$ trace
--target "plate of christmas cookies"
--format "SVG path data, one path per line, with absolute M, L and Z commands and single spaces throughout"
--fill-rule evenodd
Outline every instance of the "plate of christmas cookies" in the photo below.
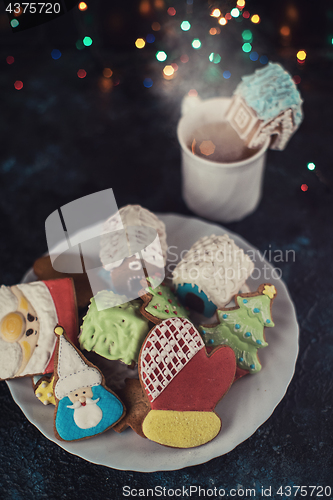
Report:
M 118 469 L 146 472 L 177 469 L 202 463 L 229 452 L 252 435 L 270 416 L 285 394 L 294 372 L 298 351 L 298 326 L 294 307 L 286 286 L 275 268 L 253 247 L 239 236 L 222 227 L 194 218 L 170 214 L 154 215 L 141 207 L 128 205 L 107 220 L 99 239 L 90 238 L 91 228 L 82 229 L 75 235 L 76 241 L 84 241 L 84 270 L 64 273 L 51 254 L 38 259 L 21 284 L 0 289 L 0 378 L 6 380 L 14 399 L 29 420 L 48 438 L 69 452 L 91 462 Z M 60 242 L 53 255 L 60 256 L 62 247 Z M 71 259 L 70 249 L 64 259 Z

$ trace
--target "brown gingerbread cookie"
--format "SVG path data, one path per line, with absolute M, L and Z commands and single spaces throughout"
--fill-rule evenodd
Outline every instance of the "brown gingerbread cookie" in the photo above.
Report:
M 39 280 L 51 280 L 63 278 L 73 278 L 77 299 L 77 304 L 79 308 L 83 308 L 87 306 L 90 302 L 90 300 L 93 295 L 87 274 L 85 273 L 62 273 L 57 271 L 53 269 L 51 261 L 49 255 L 38 258 L 33 265 L 33 270 Z
M 117 391 L 117 393 L 123 402 L 126 408 L 126 414 L 113 428 L 116 432 L 120 433 L 130 426 L 138 435 L 145 438 L 142 429 L 142 423 L 146 416 L 150 410 L 150 405 L 145 393 L 138 379 L 125 379 L 126 384 L 124 389 Z

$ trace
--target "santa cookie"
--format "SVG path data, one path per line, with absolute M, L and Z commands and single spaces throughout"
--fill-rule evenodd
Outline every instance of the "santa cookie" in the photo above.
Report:
M 222 424 L 220 418 L 214 411 L 216 404 L 226 394 L 234 379 L 236 367 L 234 351 L 228 347 L 221 347 L 216 349 L 208 356 L 200 335 L 191 322 L 186 319 L 176 318 L 171 318 L 162 322 L 153 328 L 144 343 L 140 354 L 139 367 L 140 380 L 149 400 L 151 409 L 143 421 L 142 428 L 144 434 L 148 439 L 167 446 L 182 448 L 189 448 L 205 444 L 211 440 L 219 433 Z
M 68 441 L 80 440 L 94 436 L 107 430 L 117 423 L 125 413 L 124 405 L 113 392 L 105 386 L 103 375 L 99 369 L 87 361 L 78 349 L 70 342 L 61 326 L 57 326 L 54 331 L 57 337 L 55 364 L 54 394 L 56 402 L 54 418 L 54 428 L 56 437 L 61 440 Z
M 1 286 L 0 291 L 0 379 L 7 379 L 25 376 L 49 373 L 53 373 L 53 363 L 56 340 L 53 332 L 56 325 L 61 322 L 68 332 L 68 337 L 76 344 L 78 333 L 78 324 L 76 298 L 73 282 L 70 278 L 66 279 L 43 281 L 21 284 L 11 287 Z

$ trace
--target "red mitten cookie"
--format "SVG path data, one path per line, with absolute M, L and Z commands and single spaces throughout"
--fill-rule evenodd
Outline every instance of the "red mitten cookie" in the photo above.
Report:
M 203 444 L 213 439 L 221 429 L 221 421 L 214 409 L 219 400 L 226 394 L 234 379 L 236 367 L 235 356 L 232 349 L 224 346 L 216 349 L 208 356 L 202 338 L 190 321 L 180 318 L 170 318 L 155 326 L 146 339 L 142 347 L 139 360 L 140 378 L 149 400 L 151 408 L 142 425 L 143 432 L 147 438 L 168 446 L 183 448 L 189 448 Z

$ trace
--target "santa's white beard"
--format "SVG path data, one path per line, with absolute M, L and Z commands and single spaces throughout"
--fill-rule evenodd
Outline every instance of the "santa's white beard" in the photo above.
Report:
M 97 404 L 100 398 L 93 400 L 90 398 L 86 398 L 86 405 L 82 406 L 80 402 L 76 401 L 72 406 L 68 406 L 68 408 L 74 409 L 74 420 L 77 426 L 82 429 L 86 429 L 91 428 L 97 426 L 103 417 L 103 413 L 101 409 Z

